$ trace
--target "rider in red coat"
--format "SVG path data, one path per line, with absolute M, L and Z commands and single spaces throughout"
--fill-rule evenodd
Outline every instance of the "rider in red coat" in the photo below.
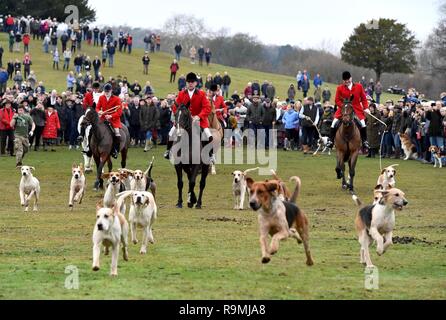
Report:
M 211 112 L 211 107 L 206 95 L 203 91 L 196 88 L 198 80 L 196 74 L 191 72 L 186 77 L 187 87 L 179 93 L 175 103 L 172 107 L 172 114 L 176 113 L 177 106 L 184 105 L 188 106 L 194 121 L 199 121 L 200 126 L 208 139 L 207 144 L 212 141 L 212 135 L 209 129 L 208 117 Z M 172 139 L 169 139 L 166 151 L 164 155 L 165 159 L 170 159 L 170 150 L 173 144 Z M 169 134 L 170 138 L 174 137 L 175 126 L 173 126 Z
M 100 96 L 99 100 L 96 106 L 96 111 L 97 111 L 101 121 L 106 121 L 110 123 L 114 130 L 114 147 L 112 151 L 112 156 L 116 159 L 119 152 L 120 142 L 121 137 L 120 132 L 120 128 L 122 128 L 121 119 L 122 111 L 121 102 L 120 98 L 112 94 L 112 86 L 107 83 L 104 87 L 104 95 Z
M 342 109 L 345 103 L 345 100 L 351 101 L 355 113 L 361 124 L 360 130 L 362 142 L 364 149 L 369 149 L 369 144 L 367 140 L 367 133 L 365 119 L 365 113 L 369 113 L 367 98 L 364 89 L 360 83 L 353 83 L 351 74 L 347 70 L 342 75 L 343 79 L 343 83 L 337 87 L 335 101 L 337 108 L 331 128 L 330 135 L 330 140 L 327 146 L 332 147 L 336 135 L 337 125 L 342 116 Z M 351 100 L 352 96 L 354 100 Z
M 214 106 L 216 113 L 216 115 L 222 126 L 222 128 L 226 128 L 226 122 L 228 111 L 228 109 L 223 97 L 219 93 L 219 89 L 217 85 L 213 83 L 210 87 L 210 92 L 213 106 Z

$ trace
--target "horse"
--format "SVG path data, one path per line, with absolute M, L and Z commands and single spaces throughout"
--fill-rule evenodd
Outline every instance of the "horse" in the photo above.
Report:
M 95 109 L 91 108 L 86 113 L 81 126 L 84 127 L 91 125 L 91 137 L 89 143 L 89 147 L 95 161 L 97 170 L 96 175 L 96 180 L 94 186 L 94 190 L 103 189 L 103 181 L 102 176 L 103 168 L 107 162 L 109 171 L 112 171 L 112 161 L 110 156 L 113 146 L 113 136 L 114 134 L 108 124 L 99 121 L 98 114 Z M 127 127 L 123 125 L 120 130 L 121 138 L 120 148 L 121 158 L 121 167 L 125 169 L 126 165 L 127 155 L 130 142 L 130 136 Z
M 216 111 L 212 99 L 210 99 L 211 105 L 212 110 L 208 117 L 209 125 L 209 127 L 214 130 L 211 130 L 211 131 L 213 138 L 213 139 L 212 143 L 214 148 L 214 152 L 217 153 L 221 146 L 221 142 L 223 138 L 224 134 L 222 125 L 221 124 L 216 115 Z M 211 173 L 212 175 L 216 175 L 216 171 L 215 164 L 213 161 L 211 164 Z
M 175 208 L 183 208 L 182 190 L 184 185 L 183 180 L 183 170 L 187 175 L 189 183 L 187 206 L 191 208 L 202 209 L 202 197 L 206 185 L 206 181 L 209 171 L 210 164 L 204 163 L 201 154 L 202 148 L 201 139 L 197 139 L 197 136 L 201 137 L 201 130 L 198 124 L 192 122 L 192 117 L 189 108 L 184 105 L 180 105 L 175 115 L 175 122 L 177 126 L 176 132 L 177 140 L 172 147 L 172 158 L 177 176 L 178 200 Z M 199 188 L 199 193 L 198 200 L 194 191 L 197 177 L 201 170 L 201 176 Z M 188 149 L 187 154 L 181 153 Z M 199 155 L 199 161 L 195 161 Z M 195 144 L 198 142 L 199 146 Z
M 337 156 L 337 165 L 336 167 L 337 179 L 342 179 L 342 188 L 349 191 L 354 195 L 354 183 L 355 169 L 361 146 L 361 141 L 360 132 L 355 122 L 354 115 L 354 109 L 350 102 L 347 101 L 342 108 L 342 119 L 340 127 L 337 131 L 335 139 L 335 143 Z M 345 162 L 348 162 L 349 168 L 349 181 L 347 182 L 345 178 Z
M 81 141 L 81 145 L 83 152 L 84 163 L 85 173 L 92 173 L 93 171 L 91 167 L 92 160 L 92 155 L 90 150 L 89 149 L 89 139 L 91 127 L 91 125 L 88 125 L 84 130 L 85 132 L 83 137 Z M 82 124 L 85 117 L 87 113 L 91 111 L 91 109 L 87 109 L 85 114 L 80 117 L 77 128 L 79 133 L 82 131 Z

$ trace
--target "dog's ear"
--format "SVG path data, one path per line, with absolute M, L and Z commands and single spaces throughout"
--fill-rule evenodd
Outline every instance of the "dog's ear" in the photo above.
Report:
M 273 192 L 277 190 L 279 190 L 280 187 L 278 183 L 276 182 L 266 182 L 265 184 L 266 188 L 269 192 Z
M 35 167 L 34 168 L 33 166 L 29 168 L 33 171 L 37 170 L 35 168 Z
M 235 172 L 232 172 L 232 176 L 235 176 Z
M 250 190 L 251 189 L 253 184 L 254 184 L 254 180 L 250 177 L 246 177 L 245 182 L 246 180 L 247 186 Z
M 103 200 L 99 200 L 96 204 L 96 212 L 100 210 L 102 207 L 103 209 Z
M 84 165 L 85 164 L 81 163 L 79 165 L 80 170 L 84 171 Z
M 101 176 L 102 179 L 109 179 L 110 177 L 110 173 L 103 173 Z
M 127 172 L 121 172 L 120 175 L 121 180 L 122 179 L 126 179 L 129 175 L 129 173 Z
M 21 170 L 22 166 L 17 166 L 16 169 Z
M 72 164 L 72 169 L 74 169 L 78 167 L 79 166 L 75 163 Z
M 376 190 L 383 190 L 384 189 L 382 185 L 380 184 L 379 184 L 373 189 Z
M 386 172 L 386 168 L 384 168 L 383 170 L 382 168 L 381 174 L 384 174 Z

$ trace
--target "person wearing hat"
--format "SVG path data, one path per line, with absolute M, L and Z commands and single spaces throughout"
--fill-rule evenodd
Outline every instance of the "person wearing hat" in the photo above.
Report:
M 194 122 L 199 122 L 201 128 L 208 139 L 204 146 L 211 142 L 213 138 L 209 128 L 208 117 L 211 112 L 211 106 L 205 92 L 196 88 L 198 79 L 195 73 L 191 72 L 186 77 L 187 86 L 184 90 L 180 91 L 174 105 L 172 105 L 172 114 L 176 113 L 177 106 L 185 105 L 189 107 Z M 173 144 L 172 137 L 174 136 L 175 126 L 173 126 L 169 134 L 170 139 L 167 145 L 167 149 L 164 155 L 166 159 L 170 159 L 170 150 Z
M 3 155 L 6 153 L 6 143 L 8 140 L 8 146 L 7 150 L 8 150 L 12 157 L 14 153 L 14 146 L 13 148 L 14 140 L 14 132 L 13 128 L 10 124 L 12 120 L 14 115 L 14 111 L 12 108 L 12 101 L 8 99 L 4 99 L 1 104 L 2 109 L 0 109 L 0 138 L 1 150 L 0 154 Z
M 120 128 L 122 128 L 121 119 L 122 114 L 121 101 L 118 96 L 113 95 L 112 90 L 112 85 L 108 83 L 104 85 L 104 94 L 100 96 L 97 104 L 96 105 L 96 110 L 98 113 L 101 121 L 106 121 L 110 123 L 114 130 L 113 145 L 111 156 L 116 159 L 119 153 L 121 136 L 120 133 Z
M 352 77 L 350 71 L 346 71 L 342 73 L 343 83 L 337 87 L 335 101 L 337 108 L 331 128 L 330 133 L 330 138 L 327 146 L 331 148 L 333 146 L 338 124 L 342 116 L 342 109 L 345 103 L 345 100 L 351 101 L 354 111 L 354 112 L 360 121 L 361 125 L 360 131 L 362 143 L 365 152 L 367 152 L 370 147 L 367 138 L 367 130 L 365 120 L 365 113 L 370 114 L 369 106 L 363 86 L 359 83 L 353 83 Z
M 219 121 L 223 129 L 225 129 L 227 125 L 226 120 L 228 116 L 228 109 L 223 97 L 219 93 L 219 89 L 217 85 L 218 84 L 213 84 L 210 86 L 209 95 L 210 101 L 215 110 L 217 118 Z
M 23 159 L 29 148 L 29 136 L 33 136 L 35 128 L 35 125 L 30 115 L 26 114 L 23 105 L 19 105 L 17 112 L 13 117 L 9 125 L 14 129 L 14 147 L 16 154 L 16 167 L 21 166 Z M 31 126 L 31 131 L 28 130 Z
M 94 107 L 98 102 L 101 95 L 100 90 L 100 85 L 98 82 L 94 82 L 91 87 L 91 90 L 88 90 L 84 97 L 82 106 L 85 111 L 88 108 Z

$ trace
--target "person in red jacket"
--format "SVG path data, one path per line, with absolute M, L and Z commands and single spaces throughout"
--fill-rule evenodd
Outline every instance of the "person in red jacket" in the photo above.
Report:
M 343 84 L 339 85 L 337 88 L 335 101 L 337 108 L 331 128 L 330 133 L 330 139 L 328 143 L 328 147 L 332 147 L 336 135 L 338 123 L 342 117 L 342 109 L 345 103 L 345 100 L 351 101 L 355 113 L 361 124 L 360 130 L 363 147 L 365 151 L 370 148 L 367 138 L 367 130 L 365 120 L 365 113 L 370 113 L 367 98 L 364 89 L 360 83 L 353 83 L 352 77 L 349 71 L 345 71 L 342 76 L 343 78 Z
M 30 52 L 29 51 L 30 35 L 28 33 L 24 33 L 22 41 L 23 39 L 24 49 L 24 53 Z
M 99 100 L 100 94 L 101 96 L 100 89 L 100 85 L 97 81 L 92 84 L 92 89 L 87 92 L 84 97 L 82 106 L 83 106 L 84 111 L 89 108 L 94 107 L 95 107 Z
M 209 91 L 210 95 L 211 103 L 214 107 L 215 109 L 216 115 L 223 129 L 227 128 L 226 127 L 226 121 L 228 112 L 226 103 L 225 102 L 223 96 L 220 95 L 220 90 L 217 84 L 212 84 Z
M 1 148 L 0 154 L 5 155 L 6 143 L 8 140 L 7 149 L 12 157 L 14 153 L 14 130 L 10 124 L 12 119 L 14 115 L 14 111 L 12 108 L 12 102 L 6 98 L 1 105 L 3 107 L 0 111 L 0 136 L 1 142 L 0 140 Z
M 205 92 L 196 88 L 198 81 L 196 74 L 191 72 L 186 77 L 187 86 L 184 90 L 180 91 L 176 100 L 172 108 L 172 113 L 175 114 L 177 106 L 184 105 L 189 107 L 194 122 L 199 122 L 201 128 L 208 140 L 203 144 L 206 145 L 211 142 L 213 138 L 209 128 L 208 117 L 211 112 L 211 106 Z M 175 126 L 173 126 L 169 134 L 170 138 L 168 142 L 167 149 L 164 155 L 166 159 L 170 159 L 170 150 L 173 144 L 175 132 Z
M 49 105 L 46 111 L 46 115 L 45 126 L 42 133 L 43 141 L 44 151 L 47 151 L 47 146 L 50 145 L 51 147 L 51 151 L 56 151 L 53 147 L 56 143 L 58 135 L 58 131 L 60 128 L 60 123 L 57 111 L 53 107 L 52 105 Z
M 114 131 L 113 147 L 111 155 L 113 158 L 117 158 L 119 151 L 121 137 L 120 132 L 120 128 L 122 128 L 121 118 L 122 114 L 122 106 L 121 99 L 117 96 L 113 95 L 112 90 L 111 84 L 107 83 L 104 87 L 104 95 L 101 95 L 98 102 L 96 106 L 96 111 L 97 111 L 101 121 L 107 121 L 112 127 Z

